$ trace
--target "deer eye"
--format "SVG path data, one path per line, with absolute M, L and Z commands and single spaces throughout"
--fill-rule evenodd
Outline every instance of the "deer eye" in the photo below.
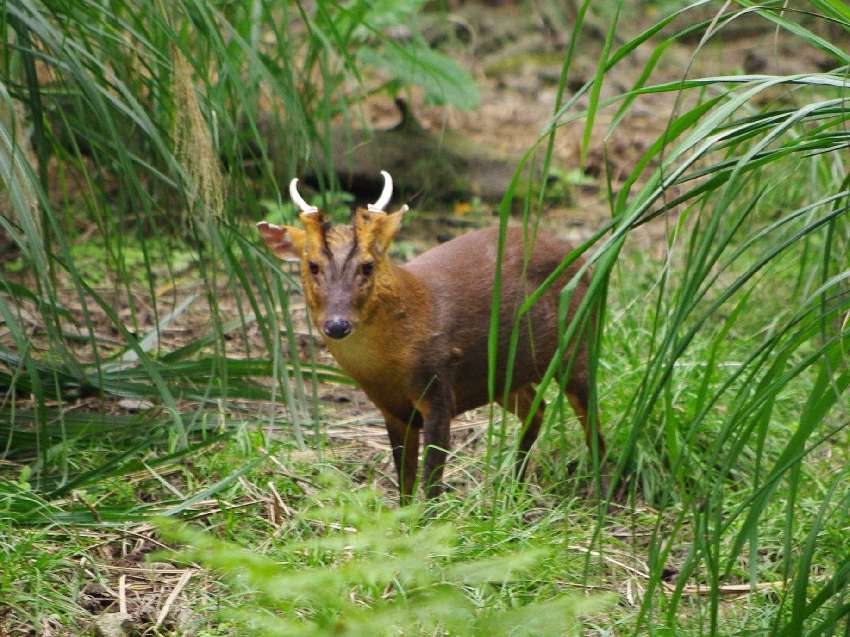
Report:
M 373 273 L 374 267 L 374 262 L 365 262 L 360 265 L 360 271 L 363 276 L 368 277 Z
M 313 275 L 318 275 L 320 271 L 320 266 L 316 263 L 311 261 L 308 265 L 310 273 Z

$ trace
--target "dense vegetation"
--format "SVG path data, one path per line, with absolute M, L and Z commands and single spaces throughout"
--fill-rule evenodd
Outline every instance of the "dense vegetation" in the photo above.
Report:
M 82 634 L 99 615 L 125 608 L 148 634 L 236 634 L 245 620 L 270 634 L 379 634 L 472 634 L 622 634 L 850 635 L 850 434 L 850 265 L 848 89 L 850 4 L 837 0 L 798 3 L 569 3 L 571 10 L 540 9 L 563 37 L 550 120 L 522 160 L 496 212 L 502 229 L 518 210 L 529 229 L 545 223 L 554 188 L 571 186 L 552 160 L 561 135 L 580 126 L 580 163 L 599 153 L 601 170 L 592 180 L 603 194 L 605 213 L 563 265 L 584 255 L 594 281 L 579 314 L 562 333 L 592 339 L 597 401 L 610 446 L 609 467 L 586 459 L 578 428 L 555 387 L 563 372 L 554 363 L 537 395 L 552 402 L 538 449 L 534 484 L 525 488 L 509 478 L 515 423 L 500 411 L 489 412 L 479 448 L 461 446 L 453 460 L 457 490 L 422 509 L 394 510 L 380 461 L 362 445 L 352 455 L 327 441 L 338 416 L 319 395 L 350 381 L 317 353 L 304 321 L 296 276 L 259 247 L 252 222 L 295 218 L 282 189 L 289 176 L 312 170 L 322 204 L 340 211 L 351 201 L 333 171 L 333 130 L 356 122 L 363 103 L 400 96 L 449 109 L 476 109 L 481 99 L 472 74 L 453 58 L 446 11 L 417 0 L 402 2 L 65 2 L 7 0 L 0 16 L 0 350 L 0 634 Z M 705 74 L 701 56 L 739 24 L 817 55 L 818 63 L 794 74 L 724 68 Z M 622 172 L 609 143 L 633 134 L 635 113 L 648 98 L 662 99 L 664 127 Z M 657 77 L 670 54 L 688 51 L 674 79 Z M 143 558 L 165 541 L 190 547 L 178 555 Z M 592 50 L 595 70 L 583 78 L 574 68 L 585 50 Z M 524 163 L 561 179 L 522 180 Z M 636 63 L 641 70 L 622 88 L 617 72 Z M 601 471 L 612 472 L 611 493 L 599 493 Z M 206 526 L 206 533 L 174 525 L 173 518 Z

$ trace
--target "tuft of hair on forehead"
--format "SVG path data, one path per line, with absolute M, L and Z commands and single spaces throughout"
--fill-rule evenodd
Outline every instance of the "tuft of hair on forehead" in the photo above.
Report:
M 334 252 L 340 248 L 349 249 L 357 242 L 356 234 L 350 226 L 342 225 L 329 227 L 325 234 L 325 238 L 328 249 Z
M 371 250 L 375 244 L 383 222 L 386 217 L 386 213 L 382 212 L 373 212 L 363 208 L 359 208 L 354 213 L 352 221 L 352 229 L 357 241 L 365 250 Z

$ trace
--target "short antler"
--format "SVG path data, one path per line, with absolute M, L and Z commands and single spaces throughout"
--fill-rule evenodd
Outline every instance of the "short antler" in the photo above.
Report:
M 293 178 L 290 183 L 289 188 L 290 195 L 293 202 L 303 213 L 311 214 L 318 212 L 318 207 L 309 205 L 300 195 L 297 188 L 298 178 Z
M 382 212 L 391 199 L 393 190 L 393 182 L 390 175 L 387 171 L 383 170 L 381 172 L 384 178 L 384 187 L 377 201 L 373 204 L 368 204 L 367 208 L 371 212 Z

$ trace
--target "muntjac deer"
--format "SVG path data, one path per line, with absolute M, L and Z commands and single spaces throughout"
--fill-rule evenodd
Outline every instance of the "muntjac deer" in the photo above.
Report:
M 425 451 L 423 481 L 428 498 L 441 493 L 444 462 L 450 446 L 450 424 L 453 416 L 488 403 L 488 337 L 498 238 L 497 228 L 473 231 L 428 250 L 405 265 L 394 263 L 386 253 L 408 206 L 388 215 L 384 210 L 392 195 L 391 175 L 382 170 L 386 185 L 377 202 L 356 210 L 350 225 L 330 226 L 318 209 L 299 196 L 296 178 L 290 184 L 290 196 L 299 209 L 303 228 L 259 223 L 258 228 L 268 247 L 280 258 L 299 258 L 308 311 L 328 348 L 343 369 L 356 381 L 383 414 L 392 450 L 403 503 L 409 500 L 415 488 L 419 450 L 419 429 L 424 430 Z M 551 274 L 571 250 L 570 244 L 548 236 L 538 236 L 526 261 L 522 229 L 509 228 L 503 257 L 496 397 L 504 396 L 505 367 L 513 322 L 520 304 Z M 577 261 L 546 291 L 523 320 L 511 378 L 509 408 L 525 423 L 535 394 L 532 384 L 539 381 L 558 348 L 558 292 L 582 265 Z M 587 445 L 602 457 L 605 451 L 604 437 L 589 422 L 587 351 L 585 341 L 579 339 L 567 349 L 575 351 L 565 392 L 584 429 Z M 538 434 L 543 418 L 539 408 L 520 438 L 517 471 L 521 479 L 525 458 Z M 571 318 L 588 287 L 584 278 L 572 297 Z

